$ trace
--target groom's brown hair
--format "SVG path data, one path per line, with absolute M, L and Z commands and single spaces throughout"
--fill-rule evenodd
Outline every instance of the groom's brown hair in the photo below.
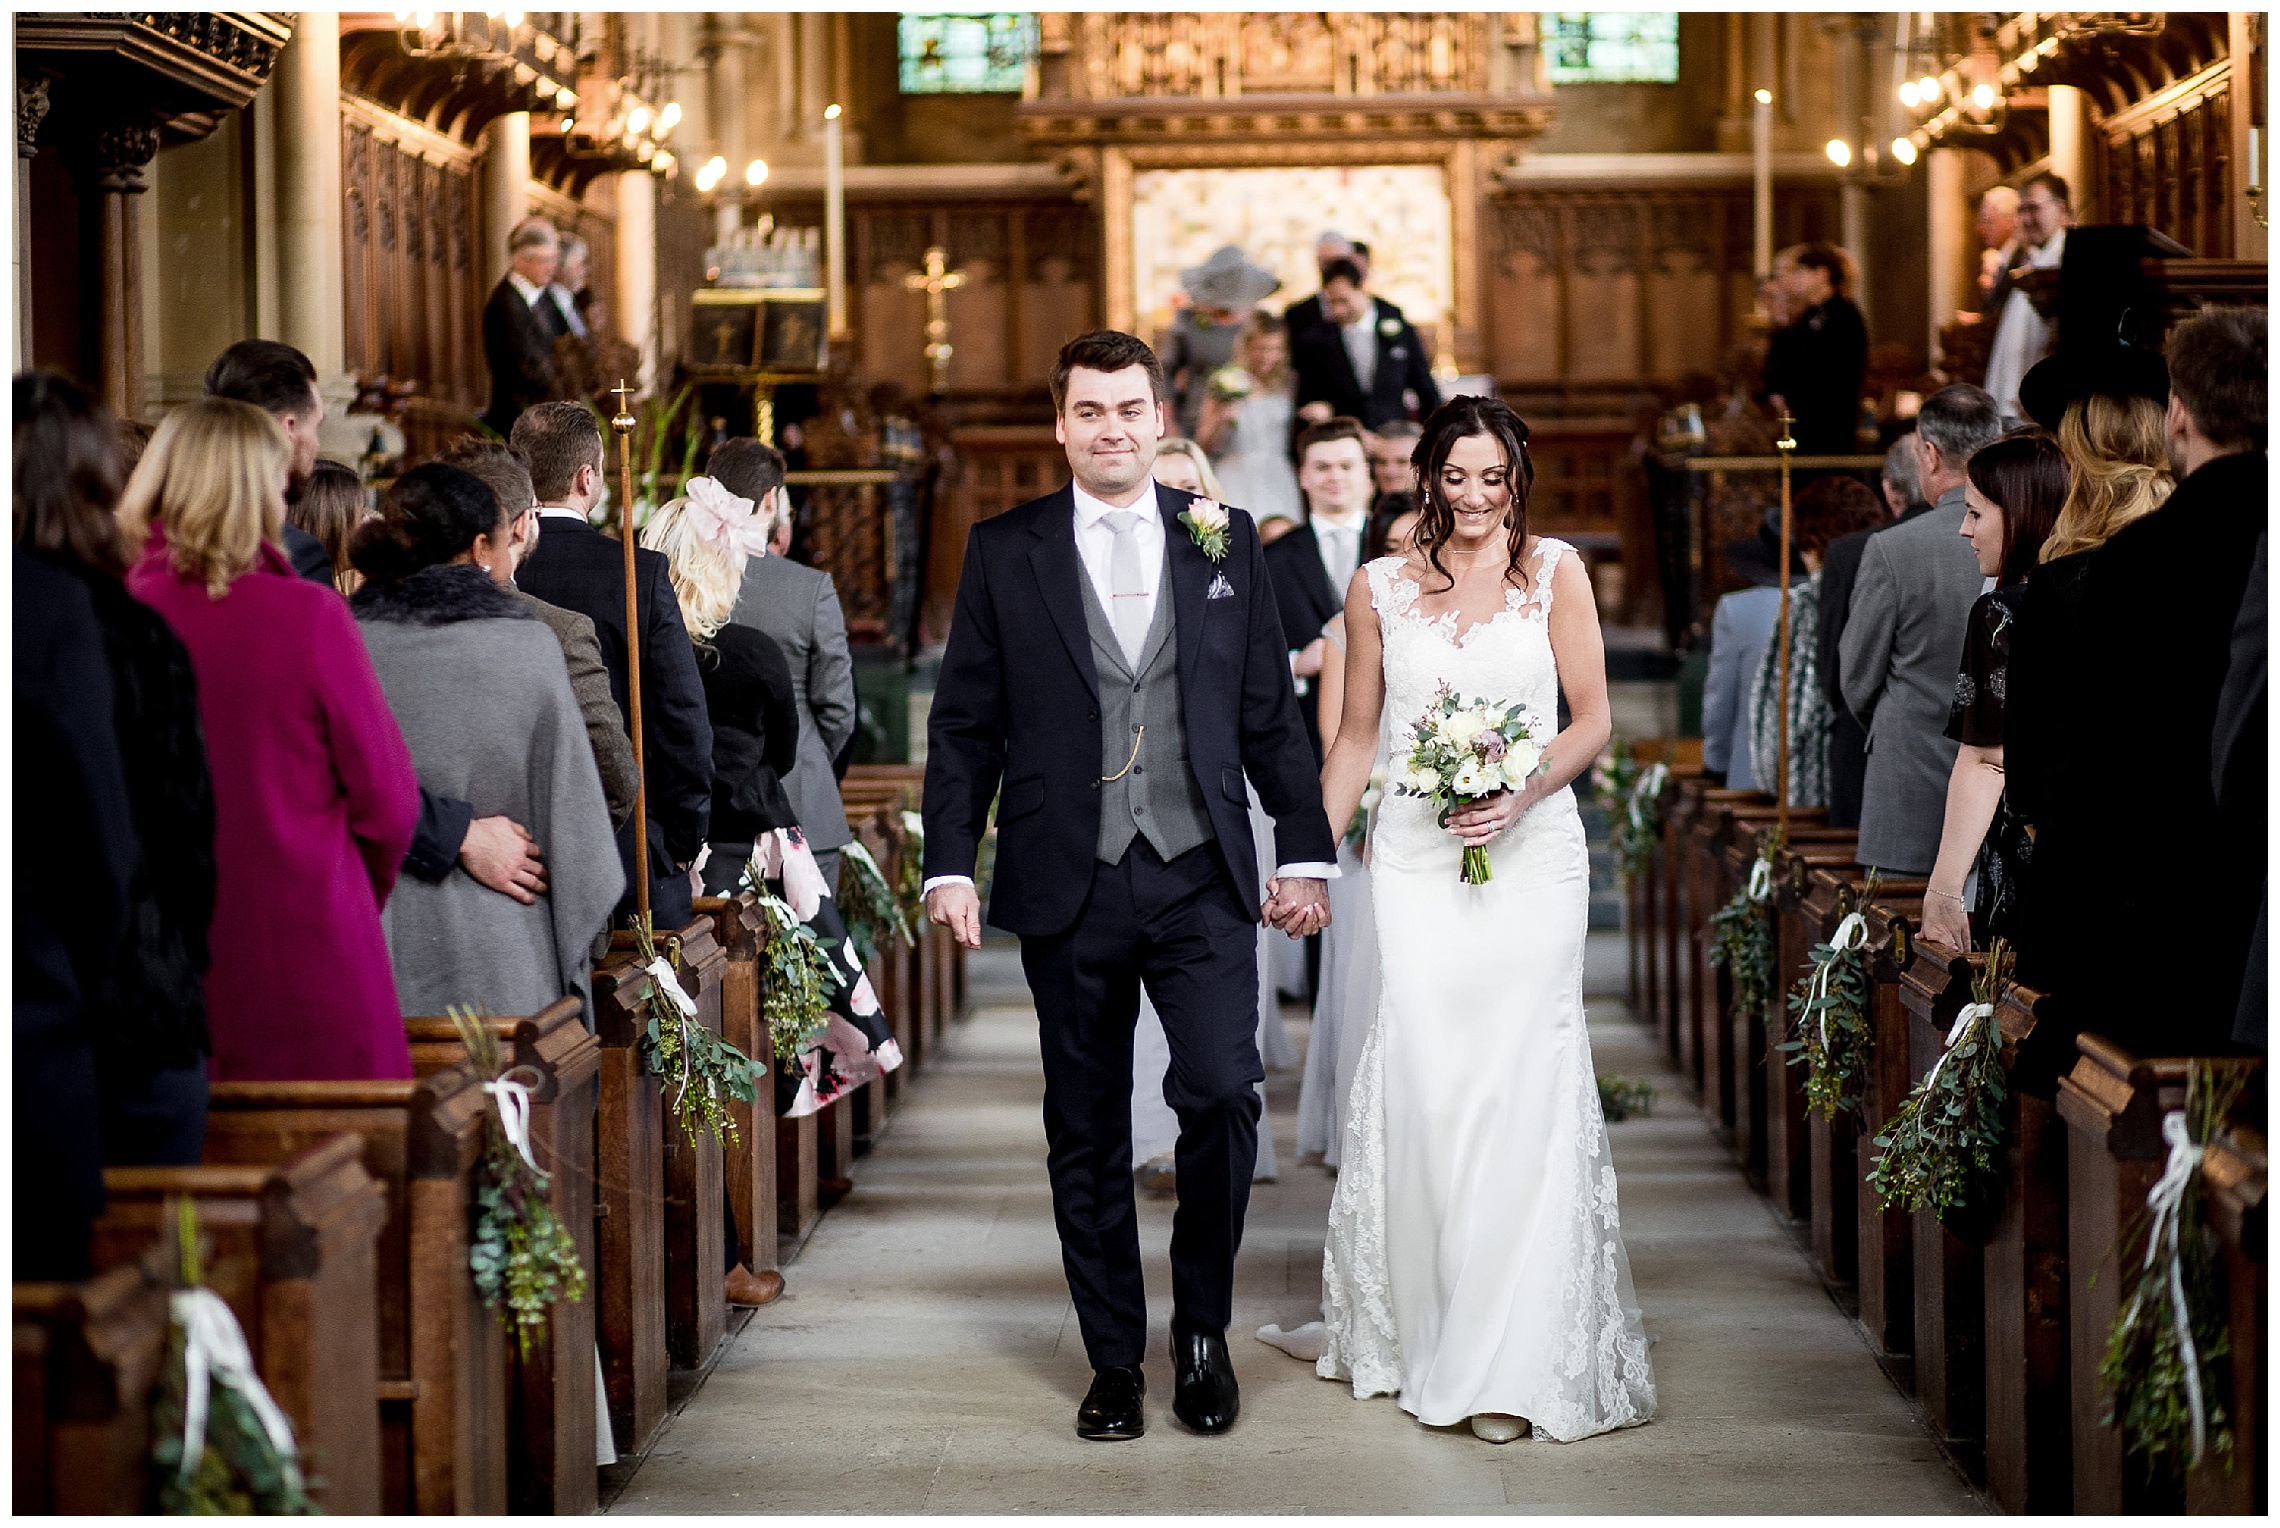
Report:
M 1135 336 L 1118 331 L 1102 329 L 1083 334 L 1065 343 L 1049 375 L 1049 387 L 1056 416 L 1064 408 L 1068 379 L 1075 370 L 1082 369 L 1112 374 L 1137 366 L 1145 368 L 1154 401 L 1162 403 L 1169 391 L 1161 364 L 1151 347 Z

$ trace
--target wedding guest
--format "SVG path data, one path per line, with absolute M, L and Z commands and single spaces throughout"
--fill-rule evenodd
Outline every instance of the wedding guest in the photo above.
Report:
M 1196 441 L 1174 438 L 1160 442 L 1157 458 L 1151 470 L 1155 481 L 1207 499 L 1220 501 L 1223 492 L 1208 455 Z
M 1867 731 L 1843 700 L 1841 638 L 1866 540 L 1889 524 L 1907 521 L 1932 508 L 1920 495 L 1918 446 L 1913 424 L 1888 448 L 1879 486 L 1890 520 L 1836 539 L 1826 549 L 1819 577 L 1819 615 L 1816 636 L 1816 659 L 1829 716 L 1826 738 L 1828 777 L 1827 821 L 1833 827 L 1858 829 L 1867 767 Z
M 1290 513 L 1275 511 L 1268 514 L 1257 522 L 1262 549 L 1298 528 L 1300 522 Z
M 590 263 L 589 249 L 585 240 L 575 235 L 561 237 L 556 273 L 547 290 L 547 298 L 567 333 L 581 340 L 591 338 L 591 326 L 588 319 L 591 297 L 588 287 Z
M 14 385 L 14 508 L 18 547 L 83 586 L 101 640 L 117 746 L 138 863 L 126 886 L 125 934 L 82 990 L 82 1013 L 93 1046 L 103 1161 L 107 1166 L 194 1165 L 201 1159 L 207 1093 L 204 977 L 215 894 L 213 794 L 189 653 L 161 617 L 128 593 L 122 579 L 127 565 L 113 510 L 121 484 L 112 422 L 106 410 L 75 384 L 51 373 L 18 376 Z M 31 738 L 20 733 L 18 763 L 24 767 Z
M 1997 583 L 1972 609 L 1947 730 L 1960 749 L 1949 783 L 1941 842 L 1925 897 L 1923 934 L 1960 952 L 2002 937 L 2017 946 L 2017 901 L 2032 854 L 2032 840 L 2005 798 L 2004 733 L 2011 637 L 2028 579 L 2056 523 L 2070 486 L 2066 461 L 2055 438 L 2037 429 L 2008 436 L 1974 454 L 1967 466 L 1966 514 L 1962 533 L 1972 546 L 1982 573 Z
M 169 411 L 123 494 L 118 520 L 130 550 L 141 553 L 126 580 L 131 593 L 162 615 L 189 651 L 214 789 L 216 881 L 210 967 L 204 982 L 213 1077 L 223 1081 L 405 1079 L 413 1075 L 380 915 L 396 880 L 418 816 L 417 780 L 410 755 L 343 600 L 298 578 L 277 543 L 292 448 L 283 430 L 257 407 L 210 397 Z
M 588 617 L 544 602 L 510 582 L 507 589 L 524 610 L 547 626 L 561 648 L 572 693 L 577 700 L 615 831 L 624 827 L 633 810 L 639 777 L 629 737 L 615 702 L 593 623 Z M 539 534 L 536 496 L 527 469 L 510 446 L 467 436 L 446 450 L 438 460 L 475 476 L 489 487 L 511 520 L 507 549 L 516 568 L 535 550 Z
M 1845 454 L 1854 451 L 1868 347 L 1866 324 L 1849 294 L 1853 266 L 1849 254 L 1829 244 L 1816 242 L 1797 249 L 1781 277 L 1791 318 L 1770 340 L 1765 369 L 1765 384 L 1773 412 L 1789 411 L 1799 451 L 1809 455 Z
M 1306 522 L 1274 542 L 1264 555 L 1291 655 L 1292 672 L 1299 683 L 1302 714 L 1318 759 L 1322 748 L 1315 701 L 1324 661 L 1323 625 L 1343 608 L 1347 589 L 1362 562 L 1370 496 L 1370 478 L 1363 425 L 1346 416 L 1306 427 L 1298 438 L 1299 480 L 1306 502 Z
M 696 478 L 691 493 L 660 506 L 643 532 L 643 545 L 667 560 L 673 590 L 704 687 L 715 740 L 715 761 L 728 767 L 734 826 L 752 835 L 748 854 L 756 882 L 764 881 L 809 925 L 832 963 L 829 1028 L 780 1076 L 779 1112 L 792 1117 L 813 1112 L 902 1063 L 898 1043 L 859 962 L 836 904 L 837 870 L 826 876 L 796 820 L 785 821 L 785 798 L 768 787 L 781 779 L 782 750 L 767 764 L 770 735 L 796 720 L 796 709 L 785 704 L 794 688 L 785 655 L 767 636 L 732 619 L 766 525 L 749 500 L 712 478 Z M 724 753 L 719 740 L 730 733 L 732 747 Z
M 560 238 L 552 223 L 541 217 L 528 217 L 515 225 L 508 237 L 509 267 L 487 298 L 481 322 L 484 352 L 491 379 L 490 405 L 483 422 L 498 435 L 509 436 L 523 411 L 554 396 L 556 384 L 551 358 L 552 343 L 570 329 L 549 293 L 560 263 Z
M 2031 803 L 2021 805 L 2037 830 L 2026 912 L 2037 975 L 2065 1016 L 2060 1029 L 2092 1029 L 2139 1055 L 2222 1054 L 2228 1052 L 2265 876 L 2263 835 L 2228 836 L 2216 802 L 2207 750 L 2231 658 L 2233 631 L 2268 514 L 2265 310 L 2215 307 L 2181 321 L 2168 337 L 2165 433 L 2181 479 L 2160 506 L 2124 525 L 2090 556 L 2074 605 L 2080 619 L 2059 632 L 2037 631 L 2033 579 L 2022 627 L 2043 666 L 2062 661 L 2095 680 L 2059 694 L 2060 711 L 2042 713 L 2030 770 Z M 2096 760 L 2113 755 L 2117 725 L 2148 729 L 2131 756 L 2125 794 L 2098 780 L 2097 804 L 2050 789 L 2056 771 L 2097 778 Z M 2080 390 L 2087 368 L 2071 361 L 2060 385 Z M 2073 457 L 2072 431 L 2062 429 L 2061 443 Z M 2038 388 L 2023 385 L 2022 398 L 2037 403 Z M 2024 688 L 2015 650 L 2012 678 Z
M 781 649 L 791 669 L 800 722 L 799 760 L 786 785 L 809 846 L 828 885 L 838 885 L 840 849 L 854 838 L 845 816 L 833 762 L 854 739 L 860 711 L 844 616 L 832 575 L 789 559 L 775 544 L 789 545 L 790 504 L 782 455 L 758 439 L 741 437 L 718 447 L 708 465 L 709 474 L 736 496 L 752 500 L 761 515 L 772 517 L 771 552 L 746 563 L 733 621 L 768 635 Z
M 2268 759 L 2266 676 L 2268 533 L 2258 540 L 2256 556 L 2233 630 L 2231 655 L 2218 707 L 2213 748 L 2213 778 L 2217 807 L 2228 841 L 2263 843 L 2268 822 L 2266 791 Z M 2266 1053 L 2268 881 L 2259 903 L 2232 1036 L 2235 1042 L 2258 1055 Z
M 1927 397 L 1916 421 L 1921 490 L 1936 506 L 1917 519 L 1881 530 L 1867 540 L 1841 637 L 1842 690 L 1848 706 L 1867 728 L 1870 738 L 1858 848 L 1860 860 L 1889 874 L 1916 876 L 1928 873 L 1937 852 L 1948 779 L 1957 747 L 1944 731 L 1971 607 L 1985 582 L 1970 547 L 1959 538 L 1964 514 L 1965 463 L 2003 432 L 1994 400 L 1979 389 L 1959 383 Z
M 1332 263 L 1341 260 L 1351 261 L 1367 280 L 1369 260 L 1366 249 L 1335 230 L 1326 230 L 1318 238 L 1314 252 L 1318 273 L 1326 273 Z M 1325 321 L 1320 292 L 1318 291 L 1291 304 L 1281 316 L 1285 330 L 1294 345 L 1299 335 Z
M 1189 303 L 1175 313 L 1168 341 L 1161 358 L 1173 387 L 1174 418 L 1180 433 L 1194 439 L 1199 436 L 1199 421 L 1215 375 L 1236 360 L 1247 326 L 1244 318 L 1283 284 L 1271 272 L 1251 263 L 1236 244 L 1220 247 L 1203 264 L 1183 270 L 1179 279 Z
M 104 1203 L 96 1059 L 86 1004 L 128 927 L 128 897 L 139 866 L 102 636 L 87 589 L 76 578 L 29 553 L 18 538 L 12 569 L 14 708 L 14 964 L 12 1050 L 12 1271 L 17 1280 L 75 1280 L 88 1276 L 90 1228 Z
M 2014 188 L 2000 185 L 1989 189 L 1978 203 L 1976 230 L 1981 247 L 1977 287 L 1980 294 L 1978 308 L 1983 323 L 1997 321 L 2012 289 L 2011 269 L 2018 257 L 2019 192 Z
M 1223 487 L 1223 502 L 1249 511 L 1263 529 L 1271 519 L 1280 519 L 1295 527 L 1300 511 L 1299 489 L 1290 454 L 1293 378 L 1287 331 L 1278 320 L 1260 313 L 1245 327 L 1239 353 L 1250 390 L 1237 398 L 1205 390 L 1194 439 L 1211 455 L 1214 469 Z
M 319 433 L 328 412 L 312 361 L 300 350 L 277 341 L 256 339 L 233 343 L 216 358 L 203 378 L 204 395 L 246 402 L 268 413 L 283 429 L 290 444 L 286 499 L 289 504 L 306 490 L 318 459 Z M 288 522 L 277 538 L 296 572 L 309 581 L 331 585 L 335 578 L 334 566 L 322 543 L 299 526 Z
M 326 459 L 315 462 L 301 495 L 288 504 L 287 522 L 314 536 L 324 548 L 332 569 L 332 582 L 343 595 L 353 594 L 362 579 L 349 560 L 349 545 L 357 529 L 368 516 L 367 491 L 354 469 Z
M 365 646 L 422 779 L 485 810 L 529 825 L 549 858 L 547 895 L 529 904 L 498 896 L 465 877 L 400 886 L 382 913 L 398 994 L 408 1014 L 439 1015 L 452 1005 L 475 1005 L 497 1014 L 529 1014 L 575 993 L 592 1023 L 589 951 L 625 888 L 607 807 L 558 642 L 508 589 L 514 569 L 515 526 L 528 509 L 507 510 L 484 481 L 453 466 L 430 462 L 399 476 L 383 498 L 380 517 L 358 531 L 351 553 L 365 580 L 352 605 Z
M 1422 435 L 1422 426 L 1413 420 L 1392 420 L 1369 433 L 1368 447 L 1373 489 L 1373 514 L 1382 513 L 1389 496 L 1407 496 L 1413 510 L 1417 483 L 1411 458 Z
M 1703 756 L 1705 772 L 1729 790 L 1761 790 L 1770 785 L 1756 778 L 1752 759 L 1749 690 L 1779 617 L 1778 544 L 1761 558 L 1728 557 L 1728 564 L 1750 581 L 1748 587 L 1722 595 L 1713 610 L 1702 704 Z
M 683 927 L 694 915 L 686 871 L 704 850 L 710 817 L 712 740 L 701 683 L 662 556 L 635 549 L 635 593 L 640 642 L 650 900 L 656 929 Z M 583 403 L 542 402 L 519 415 L 510 443 L 526 464 L 538 503 L 539 543 L 515 571 L 517 585 L 543 601 L 588 617 L 594 626 L 621 720 L 630 738 L 631 724 L 624 548 L 589 525 L 588 518 L 603 492 L 604 447 L 596 417 Z M 636 869 L 631 821 L 617 835 L 629 888 Z M 630 890 L 621 916 L 635 904 Z
M 1431 373 L 1431 358 L 1425 343 L 1397 306 L 1366 291 L 1364 270 L 1351 259 L 1337 259 L 1324 268 L 1320 299 L 1322 319 L 1310 328 L 1291 327 L 1291 350 L 1296 377 L 1295 400 L 1297 419 L 1304 426 L 1342 417 L 1358 418 L 1366 429 L 1438 408 L 1441 396 Z
M 1814 808 L 1826 804 L 1828 781 L 1826 745 L 1829 710 L 1817 670 L 1820 581 L 1825 550 L 1833 540 L 1884 524 L 1883 506 L 1877 494 L 1853 477 L 1828 477 L 1809 483 L 1795 498 L 1792 520 L 1792 547 L 1807 576 L 1792 581 L 1789 598 L 1790 676 L 1787 730 L 1788 760 L 1788 799 L 1792 806 Z M 1767 640 L 1750 686 L 1747 703 L 1752 777 L 1770 790 L 1780 778 L 1779 759 L 1781 742 L 1779 642 Z
M 2016 418 L 2022 413 L 2021 387 L 2026 373 L 2050 352 L 2054 338 L 2052 320 L 2037 312 L 2024 290 L 2007 280 L 1987 366 L 1986 389 L 2004 415 Z M 2058 174 L 2046 172 L 2030 180 L 2018 196 L 2016 224 L 2016 270 L 2058 268 L 2063 262 L 2068 228 L 2072 221 L 2069 184 Z
M 118 418 L 114 420 L 117 439 L 121 483 L 133 471 L 156 428 L 140 419 Z

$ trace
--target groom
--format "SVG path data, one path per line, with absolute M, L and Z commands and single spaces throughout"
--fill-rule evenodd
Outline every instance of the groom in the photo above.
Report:
M 1132 1044 L 1142 985 L 1159 1010 L 1173 1058 L 1163 1092 L 1180 1119 L 1173 1243 L 1175 1414 L 1197 1432 L 1222 1433 L 1236 1420 L 1239 1393 L 1224 1338 L 1259 1129 L 1256 948 L 1259 896 L 1245 776 L 1276 823 L 1278 865 L 1263 915 L 1294 936 L 1324 927 L 1335 848 L 1295 698 L 1279 619 L 1252 520 L 1154 483 L 1150 473 L 1166 423 L 1167 384 L 1155 354 L 1137 337 L 1101 330 L 1064 345 L 1049 381 L 1074 484 L 973 527 L 930 721 L 924 807 L 927 916 L 976 949 L 983 915 L 971 876 L 994 798 L 999 836 L 990 923 L 1018 936 L 1040 1023 L 1049 1170 L 1067 1280 L 1095 1377 L 1076 1420 L 1080 1437 L 1113 1441 L 1142 1435 L 1147 1314 L 1131 1174 Z

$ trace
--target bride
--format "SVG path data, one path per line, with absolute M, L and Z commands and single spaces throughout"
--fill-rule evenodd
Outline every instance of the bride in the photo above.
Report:
M 1423 510 L 1408 553 L 1366 564 L 1347 593 L 1346 705 L 1322 776 L 1330 821 L 1351 821 L 1370 775 L 1384 713 L 1397 741 L 1445 683 L 1461 696 L 1523 706 L 1548 736 L 1564 690 L 1571 716 L 1524 787 L 1479 800 L 1437 826 L 1433 802 L 1387 791 L 1380 805 L 1372 868 L 1383 989 L 1377 1018 L 1357 1071 L 1324 1258 L 1327 1346 L 1317 1372 L 1351 1382 L 1357 1398 L 1390 1393 L 1425 1425 L 1469 1423 L 1490 1443 L 1536 1435 L 1564 1442 L 1647 1420 L 1655 1408 L 1654 1384 L 1618 1221 L 1616 1187 L 1587 1036 L 1581 986 L 1588 890 L 1585 837 L 1570 786 L 1611 735 L 1601 644 L 1588 574 L 1570 546 L 1529 532 L 1527 428 L 1501 401 L 1459 396 L 1435 412 L 1415 452 Z M 1462 849 L 1486 844 L 1493 878 L 1478 887 L 1460 881 Z

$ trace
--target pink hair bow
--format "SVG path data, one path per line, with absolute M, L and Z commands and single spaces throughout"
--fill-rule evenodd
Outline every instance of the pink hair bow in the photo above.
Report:
M 714 478 L 700 476 L 690 479 L 683 490 L 698 540 L 729 557 L 763 555 L 767 546 L 766 527 L 755 513 L 754 501 L 734 494 Z

